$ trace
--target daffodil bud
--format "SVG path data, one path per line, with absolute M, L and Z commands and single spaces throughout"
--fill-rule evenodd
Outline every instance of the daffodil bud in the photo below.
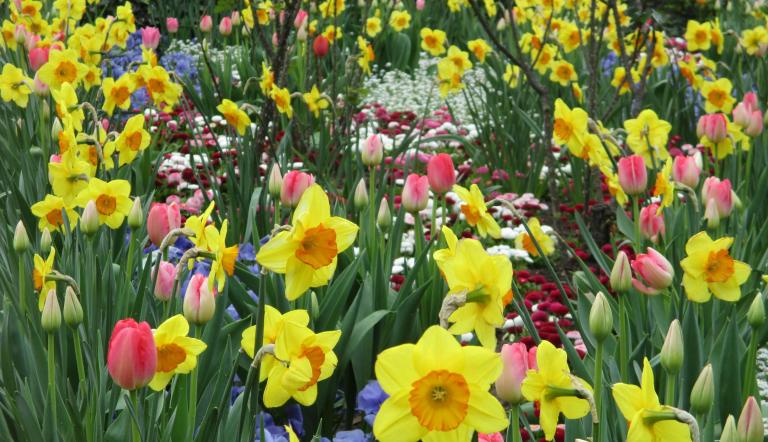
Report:
M 747 318 L 750 325 L 753 329 L 757 329 L 763 325 L 765 321 L 766 312 L 765 311 L 764 302 L 761 294 L 757 293 L 747 313 Z
M 729 415 L 726 420 L 720 438 L 720 442 L 740 442 L 735 421 L 733 415 Z
M 387 231 L 392 223 L 392 217 L 389 206 L 388 201 L 386 197 L 381 200 L 377 216 L 377 223 L 382 231 Z
M 714 396 L 714 386 L 712 368 L 710 363 L 703 368 L 692 389 L 690 398 L 691 410 L 696 414 L 704 414 L 708 412 L 711 406 Z
M 91 235 L 97 232 L 99 227 L 99 216 L 97 208 L 95 203 L 92 199 L 87 203 L 80 220 L 80 227 L 81 231 L 87 235 Z
M 51 249 L 52 241 L 51 234 L 47 227 L 43 229 L 41 236 L 40 245 L 41 251 L 44 255 L 48 255 Z
M 59 133 L 63 130 L 62 127 L 61 121 L 57 118 L 55 118 L 52 125 L 51 132 L 51 136 L 53 140 L 57 140 L 59 136 Z
M 50 333 L 55 331 L 61 326 L 61 312 L 55 289 L 51 289 L 46 296 L 45 302 L 41 317 L 41 323 L 44 330 Z
M 629 260 L 625 252 L 619 250 L 610 275 L 610 286 L 615 292 L 622 293 L 628 291 L 632 285 L 632 274 Z
M 682 334 L 679 321 L 675 318 L 670 325 L 660 354 L 661 364 L 668 373 L 672 375 L 677 374 L 682 367 L 684 354 L 684 348 Z
M 21 220 L 17 223 L 13 239 L 13 244 L 14 250 L 18 253 L 24 252 L 28 249 L 30 245 L 30 241 L 26 230 L 24 225 Z
M 270 194 L 274 200 L 278 200 L 280 197 L 281 191 L 283 184 L 283 178 L 280 169 L 279 165 L 275 163 L 272 168 L 270 174 L 268 182 L 268 190 Z
M 362 178 L 358 183 L 355 189 L 354 196 L 354 205 L 357 210 L 361 210 L 369 205 L 369 198 L 365 182 Z
M 611 333 L 613 329 L 613 318 L 610 303 L 602 292 L 598 292 L 590 310 L 589 319 L 589 324 L 590 330 L 598 342 L 604 341 Z
M 66 290 L 63 313 L 65 322 L 71 327 L 75 327 L 81 323 L 83 319 L 83 311 L 79 300 L 73 288 L 68 286 Z
M 311 311 L 310 311 L 313 317 L 313 320 L 316 320 L 318 316 L 320 311 L 319 304 L 316 292 L 313 290 L 311 290 L 310 293 Z
M 129 227 L 134 230 L 139 228 L 143 225 L 144 219 L 140 198 L 136 197 L 134 200 L 133 205 L 128 215 L 127 220 Z
M 737 424 L 737 431 L 740 438 L 740 442 L 762 442 L 764 434 L 763 421 L 760 406 L 754 397 L 750 396 L 747 400 L 743 408 Z

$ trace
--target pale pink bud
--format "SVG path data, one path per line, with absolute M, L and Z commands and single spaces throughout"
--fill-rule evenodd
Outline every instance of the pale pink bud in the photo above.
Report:
M 745 403 L 738 421 L 737 428 L 738 433 L 742 442 L 759 442 L 763 441 L 764 431 L 762 416 L 760 406 L 754 397 L 750 396 Z
M 229 36 L 232 32 L 232 22 L 230 17 L 223 17 L 220 22 L 218 28 L 221 35 L 225 36 Z
M 514 343 L 503 345 L 500 353 L 503 364 L 503 369 L 501 375 L 495 382 L 495 386 L 498 397 L 514 406 L 526 401 L 521 392 L 521 385 L 529 369 L 535 369 L 536 365 L 536 349 L 533 348 L 529 351 L 524 343 Z
M 175 281 L 176 273 L 176 267 L 171 263 L 165 261 L 161 261 L 158 268 L 154 290 L 154 294 L 157 299 L 161 301 L 167 301 L 171 298 Z
M 169 34 L 174 34 L 178 31 L 179 27 L 179 23 L 177 19 L 172 17 L 168 17 L 167 19 L 166 17 L 166 28 Z
M 641 235 L 645 238 L 657 244 L 660 235 L 665 236 L 665 226 L 663 214 L 658 211 L 659 207 L 658 203 L 653 203 L 641 209 L 639 215 L 640 229 Z
M 308 18 L 308 14 L 306 10 L 300 9 L 297 14 L 295 19 L 294 20 L 294 27 L 298 29 L 302 27 L 306 22 Z
M 671 285 L 674 275 L 674 270 L 670 262 L 662 255 L 654 249 L 649 247 L 646 254 L 638 254 L 632 263 L 632 267 L 635 273 L 638 278 L 633 279 L 633 286 L 639 291 L 648 295 L 656 295 Z
M 181 223 L 181 217 L 179 205 L 174 203 L 168 204 L 158 203 L 154 203 L 150 209 L 147 221 L 147 229 L 150 240 L 154 245 L 159 246 L 168 233 L 172 230 L 180 227 Z
M 39 79 L 37 72 L 34 77 L 33 86 L 33 90 L 36 95 L 41 96 L 46 96 L 50 93 L 49 87 L 46 83 Z
M 626 194 L 631 195 L 637 195 L 641 194 L 646 190 L 647 184 L 647 172 L 644 160 L 640 155 L 633 155 L 621 158 L 618 162 L 618 179 L 620 185 Z
M 293 170 L 285 174 L 280 194 L 281 202 L 284 206 L 291 207 L 295 207 L 298 203 L 305 190 L 315 182 L 314 176 L 307 173 Z
M 731 181 L 729 179 L 721 180 L 716 177 L 709 177 L 704 181 L 701 192 L 702 201 L 706 206 L 710 200 L 714 202 L 720 218 L 726 218 L 731 214 L 734 205 Z
M 402 194 L 401 202 L 407 212 L 417 212 L 426 208 L 429 197 L 429 182 L 427 177 L 416 174 L 410 174 L 406 179 L 405 185 Z
M 416 9 L 420 11 L 422 11 L 425 7 L 425 0 L 417 0 L 416 3 Z
M 212 17 L 209 15 L 204 15 L 201 19 L 199 25 L 199 27 L 201 31 L 206 33 L 211 31 L 213 25 L 212 21 Z
M 272 42 L 273 46 L 277 47 L 279 42 L 278 39 L 278 35 L 276 32 L 272 34 Z
M 233 26 L 239 26 L 241 23 L 241 19 L 240 12 L 238 11 L 233 11 L 231 15 L 231 21 Z
M 362 147 L 361 154 L 361 159 L 364 165 L 369 166 L 375 166 L 380 164 L 383 158 L 383 144 L 379 135 L 373 134 L 368 137 Z
M 433 192 L 437 194 L 443 194 L 449 191 L 456 182 L 456 174 L 451 156 L 445 153 L 441 153 L 431 157 L 427 165 L 427 174 L 430 187 Z
M 200 274 L 194 274 L 191 278 L 188 284 L 183 305 L 183 314 L 188 321 L 194 324 L 201 325 L 206 323 L 212 318 L 215 311 L 215 294 L 209 288 L 208 278 Z
M 143 46 L 148 49 L 156 49 L 159 44 L 161 36 L 160 30 L 155 27 L 145 27 L 141 29 L 142 43 Z
M 43 65 L 48 62 L 49 54 L 49 46 L 44 48 L 34 48 L 29 51 L 29 60 L 30 66 L 35 72 Z
M 674 180 L 691 188 L 695 188 L 698 184 L 701 168 L 697 165 L 696 158 L 692 156 L 679 155 L 674 159 L 672 173 Z
M 697 126 L 697 134 L 700 138 L 705 135 L 712 143 L 718 143 L 723 140 L 728 135 L 727 128 L 728 123 L 725 115 L 719 113 L 714 114 L 708 114 L 700 116 Z

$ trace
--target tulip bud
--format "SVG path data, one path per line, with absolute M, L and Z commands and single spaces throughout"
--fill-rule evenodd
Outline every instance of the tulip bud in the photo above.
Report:
M 280 197 L 283 184 L 283 179 L 278 162 L 274 164 L 271 170 L 268 182 L 268 190 L 273 199 L 277 200 Z
M 139 196 L 134 199 L 133 205 L 129 212 L 127 219 L 128 226 L 133 230 L 137 229 L 141 227 L 144 221 L 143 212 Z
M 639 291 L 648 295 L 655 295 L 670 286 L 674 277 L 674 269 L 669 261 L 661 254 L 652 248 L 648 247 L 646 254 L 638 254 L 631 265 L 636 275 L 640 277 L 633 280 L 633 286 Z
M 720 442 L 740 442 L 738 433 L 734 417 L 731 415 L 729 415 L 726 420 L 720 438 Z
M 328 53 L 329 49 L 329 42 L 327 38 L 322 34 L 318 34 L 315 38 L 313 42 L 313 51 L 316 57 L 322 58 Z
M 90 200 L 87 204 L 80 219 L 80 228 L 82 232 L 88 235 L 91 235 L 97 232 L 99 227 L 99 215 L 94 201 Z
M 174 34 L 178 31 L 179 27 L 179 23 L 177 19 L 172 17 L 168 17 L 167 19 L 166 17 L 166 28 L 169 34 Z
M 186 291 L 183 306 L 183 312 L 186 319 L 193 324 L 202 325 L 209 321 L 213 317 L 215 310 L 215 300 L 214 295 L 208 287 L 208 278 L 200 274 L 194 274 L 190 280 Z
M 13 239 L 13 244 L 14 250 L 18 253 L 24 252 L 28 249 L 30 245 L 30 241 L 26 230 L 22 221 L 20 219 L 16 226 Z
M 675 318 L 670 325 L 661 350 L 660 358 L 661 364 L 670 375 L 676 375 L 682 367 L 684 355 L 684 347 L 681 329 L 679 321 Z
M 239 11 L 233 11 L 231 15 L 231 19 L 232 25 L 237 26 L 241 25 L 241 16 Z
M 629 259 L 624 251 L 619 251 L 611 271 L 610 278 L 610 285 L 612 290 L 621 293 L 628 291 L 632 285 L 632 277 Z
M 386 232 L 392 224 L 392 218 L 387 198 L 385 197 L 381 200 L 377 216 L 377 224 L 381 230 Z
M 589 324 L 590 330 L 598 342 L 604 341 L 611 333 L 613 329 L 613 321 L 611 308 L 609 303 L 605 296 L 602 292 L 598 292 L 590 310 L 589 319 Z
M 762 295 L 758 292 L 753 300 L 747 313 L 747 318 L 750 325 L 753 329 L 757 329 L 761 327 L 764 323 L 766 314 L 763 300 Z
M 38 73 L 36 73 L 33 82 L 33 92 L 37 95 L 41 97 L 46 97 L 50 94 L 50 89 L 48 85 L 40 79 Z M 50 107 L 46 104 L 43 108 L 43 115 L 46 109 Z M 47 101 L 43 102 L 47 104 Z
M 369 166 L 375 166 L 381 164 L 383 157 L 383 144 L 379 135 L 373 134 L 367 138 L 361 150 L 361 159 L 364 165 Z
M 405 185 L 402 194 L 401 202 L 407 212 L 417 212 L 426 208 L 429 200 L 428 177 L 415 174 L 410 174 L 406 179 Z
M 83 321 L 83 310 L 78 298 L 72 287 L 68 286 L 65 293 L 65 299 L 63 312 L 65 321 L 70 327 L 75 327 Z
M 199 24 L 199 28 L 202 32 L 207 33 L 211 31 L 213 26 L 212 19 L 210 15 L 206 15 L 202 17 Z
M 223 17 L 220 22 L 218 27 L 219 31 L 222 36 L 229 36 L 232 32 L 232 22 L 230 17 Z
M 154 50 L 158 48 L 161 37 L 161 34 L 159 29 L 155 27 L 145 27 L 140 30 L 142 38 L 142 44 L 145 48 Z
M 708 412 L 711 407 L 714 396 L 714 386 L 712 368 L 710 363 L 703 368 L 692 389 L 690 398 L 691 410 L 696 414 L 704 414 Z
M 52 289 L 47 293 L 41 317 L 42 328 L 49 333 L 55 332 L 61 326 L 61 312 L 55 289 Z
M 283 178 L 280 197 L 282 205 L 289 207 L 295 207 L 299 202 L 305 190 L 312 185 L 315 181 L 313 176 L 307 173 L 293 170 L 295 171 L 289 171 Z
M 434 193 L 441 195 L 451 190 L 456 181 L 456 175 L 452 159 L 449 154 L 442 153 L 431 157 L 427 165 L 427 175 L 430 187 Z
M 154 376 L 157 368 L 157 350 L 151 328 L 146 322 L 137 323 L 134 319 L 129 318 L 118 321 L 115 325 L 108 345 L 107 362 L 108 371 L 114 382 L 124 389 L 131 390 L 142 387 L 148 384 Z
M 673 165 L 672 174 L 675 181 L 685 185 L 693 189 L 696 187 L 699 181 L 699 177 L 702 169 L 697 165 L 696 158 L 691 156 L 678 155 L 680 156 L 675 157 Z
M 361 178 L 356 187 L 354 194 L 354 205 L 357 210 L 361 210 L 369 205 L 369 198 L 367 190 L 365 181 Z
M 719 227 L 720 223 L 720 216 L 714 201 L 707 201 L 705 209 L 704 218 L 707 222 L 707 229 L 715 229 Z
M 55 117 L 53 121 L 51 128 L 51 135 L 52 139 L 57 140 L 59 136 L 59 133 L 63 130 L 61 121 L 60 121 L 58 117 Z
M 41 251 L 44 255 L 48 255 L 51 249 L 52 241 L 51 234 L 47 227 L 43 229 L 41 236 L 40 245 Z
M 158 267 L 158 272 L 156 277 L 156 281 L 154 289 L 154 294 L 157 299 L 161 301 L 169 301 L 172 295 L 176 276 L 176 267 L 171 263 L 165 261 L 161 261 Z
M 496 392 L 499 398 L 515 406 L 525 401 L 525 399 L 521 391 L 521 385 L 526 376 L 528 370 L 536 368 L 536 348 L 528 350 L 525 344 L 522 343 L 504 344 L 501 349 L 501 356 L 503 364 L 503 369 L 501 374 L 495 383 Z
M 628 195 L 639 195 L 646 191 L 647 183 L 647 172 L 644 160 L 640 155 L 632 155 L 630 156 L 621 158 L 618 162 L 618 177 L 619 183 L 623 191 Z
M 701 192 L 702 201 L 708 206 L 710 201 L 715 202 L 715 207 L 720 218 L 725 218 L 729 216 L 733 210 L 734 204 L 733 196 L 734 194 L 730 180 L 726 179 L 722 180 L 716 177 L 709 177 L 704 181 Z
M 699 120 L 697 126 L 697 134 L 699 138 L 706 136 L 707 139 L 716 144 L 725 139 L 728 134 L 727 128 L 728 124 L 726 117 L 721 113 L 702 115 Z
M 753 396 L 751 396 L 747 399 L 738 421 L 737 429 L 741 442 L 762 442 L 764 430 L 760 406 Z

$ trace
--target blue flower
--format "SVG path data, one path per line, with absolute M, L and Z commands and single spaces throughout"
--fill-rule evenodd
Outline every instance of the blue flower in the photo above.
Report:
M 365 434 L 362 430 L 358 429 L 346 431 L 341 431 L 337 432 L 333 439 L 333 442 L 366 442 L 372 439 L 370 434 Z
M 384 401 L 390 396 L 382 390 L 378 381 L 373 380 L 368 382 L 366 386 L 357 394 L 357 410 L 362 411 L 365 415 L 364 420 L 372 427 L 376 415 Z
M 243 261 L 248 261 L 250 262 L 255 261 L 255 250 L 254 246 L 250 243 L 244 243 L 240 245 L 238 255 L 238 260 Z

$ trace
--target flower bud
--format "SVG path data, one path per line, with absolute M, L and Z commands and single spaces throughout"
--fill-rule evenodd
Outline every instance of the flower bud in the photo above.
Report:
M 642 237 L 649 240 L 655 244 L 658 242 L 659 237 L 665 235 L 665 225 L 663 212 L 659 212 L 659 204 L 653 203 L 642 208 L 639 213 L 640 231 Z
M 30 245 L 30 241 L 27 232 L 23 223 L 20 219 L 16 226 L 13 239 L 13 244 L 14 250 L 18 253 L 24 252 L 28 249 Z
M 283 183 L 280 194 L 281 202 L 285 207 L 295 207 L 299 202 L 305 190 L 315 182 L 314 177 L 310 174 L 303 172 L 292 170 L 287 173 L 283 178 Z
M 598 342 L 604 341 L 611 333 L 613 329 L 613 320 L 611 308 L 609 303 L 605 296 L 602 292 L 598 292 L 590 310 L 589 319 L 589 324 L 590 330 Z
M 61 326 L 61 312 L 55 289 L 52 289 L 47 293 L 41 317 L 42 328 L 49 333 L 55 332 Z
M 230 17 L 223 17 L 220 22 L 218 27 L 219 31 L 222 36 L 229 36 L 232 32 L 232 21 Z
M 381 164 L 383 157 L 383 144 L 379 135 L 373 134 L 366 139 L 361 150 L 361 159 L 364 165 L 369 166 L 375 166 Z
M 316 57 L 322 58 L 328 53 L 329 49 L 329 42 L 327 38 L 322 34 L 318 34 L 315 38 L 313 42 L 313 51 Z
M 747 318 L 750 325 L 753 329 L 760 328 L 764 323 L 766 314 L 763 300 L 762 295 L 758 292 L 753 300 L 747 313 Z
M 624 251 L 619 251 L 613 266 L 610 276 L 610 285 L 612 290 L 620 293 L 628 291 L 632 284 L 632 277 L 629 259 Z
M 55 117 L 53 121 L 51 128 L 51 133 L 52 139 L 57 140 L 59 136 L 59 134 L 63 129 L 62 124 L 58 117 Z
M 712 368 L 710 363 L 703 368 L 693 386 L 690 398 L 691 410 L 696 414 L 704 414 L 708 412 L 713 401 L 714 395 L 714 386 Z
M 241 25 L 241 16 L 239 11 L 233 11 L 231 15 L 231 19 L 232 25 L 237 26 Z
M 377 216 L 377 223 L 379 227 L 383 231 L 387 231 L 392 223 L 392 217 L 389 206 L 388 201 L 386 197 L 381 200 Z
M 90 200 L 87 204 L 80 219 L 80 228 L 82 232 L 88 235 L 91 235 L 97 232 L 99 227 L 99 215 L 94 200 Z
M 734 417 L 731 415 L 729 415 L 726 420 L 720 438 L 720 442 L 740 442 L 738 433 Z
M 186 319 L 193 324 L 202 325 L 208 322 L 213 316 L 215 312 L 215 300 L 214 295 L 209 289 L 208 278 L 200 274 L 194 274 L 190 280 L 186 291 L 183 306 L 183 312 Z
M 277 199 L 280 197 L 283 184 L 283 179 L 278 162 L 274 164 L 271 170 L 268 182 L 268 190 L 273 199 Z
M 698 185 L 701 169 L 698 165 L 694 156 L 679 155 L 675 157 L 673 164 L 672 174 L 675 181 L 685 185 L 693 189 Z
M 173 202 L 169 204 L 161 203 L 152 203 L 147 220 L 147 230 L 150 240 L 154 245 L 159 247 L 165 238 L 171 230 L 181 227 L 181 217 L 180 208 L 177 203 Z
M 43 255 L 48 255 L 51 249 L 52 243 L 52 239 L 51 234 L 47 227 L 42 230 L 40 242 L 40 248 Z
M 434 193 L 441 195 L 451 190 L 456 181 L 456 174 L 451 156 L 448 154 L 442 153 L 431 157 L 427 165 L 427 175 L 430 187 Z
M 50 93 L 50 89 L 48 85 L 39 78 L 39 74 L 36 72 L 33 82 L 33 92 L 37 95 L 41 97 L 47 97 Z M 46 109 L 49 109 L 49 107 L 46 103 L 42 108 L 42 113 L 45 114 Z M 43 102 L 47 103 L 47 101 Z
M 168 17 L 167 19 L 166 17 L 166 28 L 169 34 L 175 34 L 177 31 L 178 33 L 179 25 L 178 19 L 172 17 Z
M 734 207 L 733 193 L 732 185 L 729 179 L 720 180 L 718 177 L 709 177 L 704 181 L 701 192 L 702 201 L 708 206 L 710 201 L 714 202 L 720 218 L 725 218 L 730 215 Z
M 147 322 L 138 323 L 134 320 L 129 318 L 118 321 L 115 325 L 108 345 L 107 362 L 108 371 L 114 382 L 124 389 L 131 390 L 142 387 L 148 384 L 154 376 L 157 366 L 157 350 L 151 328 Z
M 127 219 L 128 226 L 133 230 L 137 229 L 141 227 L 144 221 L 143 212 L 141 204 L 140 197 L 136 196 L 134 199 L 133 205 L 129 212 Z
M 83 321 L 83 312 L 82 307 L 78 298 L 72 287 L 68 286 L 65 293 L 65 299 L 63 312 L 65 321 L 70 327 L 75 327 Z
M 426 208 L 429 200 L 429 183 L 427 177 L 416 174 L 409 174 L 406 180 L 402 195 L 401 203 L 408 212 L 417 212 Z
M 723 140 L 728 134 L 727 128 L 728 124 L 726 117 L 721 113 L 702 115 L 699 120 L 697 126 L 697 134 L 700 138 L 704 136 L 713 143 L 718 143 Z
M 172 295 L 176 276 L 176 266 L 166 261 L 160 261 L 158 268 L 158 272 L 154 289 L 154 294 L 157 299 L 161 301 L 169 301 Z
M 209 15 L 204 15 L 201 19 L 199 24 L 199 28 L 202 32 L 207 33 L 211 31 L 213 25 L 212 21 L 212 17 Z
M 674 277 L 674 269 L 669 261 L 661 254 L 652 248 L 648 247 L 646 254 L 638 254 L 631 265 L 636 274 L 639 278 L 633 279 L 633 285 L 636 289 L 644 294 L 651 295 L 656 295 L 671 285 Z
M 155 27 L 145 27 L 140 30 L 142 38 L 142 44 L 145 48 L 155 50 L 159 45 L 161 37 L 161 34 L 159 29 Z
M 354 205 L 357 210 L 361 210 L 369 205 L 369 198 L 367 190 L 365 181 L 361 178 L 356 187 L 354 194 Z
M 536 348 L 532 348 L 529 352 L 525 344 L 522 343 L 504 344 L 501 349 L 501 356 L 503 364 L 503 369 L 501 374 L 495 383 L 496 392 L 499 398 L 515 406 L 525 401 L 525 399 L 521 391 L 521 385 L 526 376 L 528 370 L 536 368 Z
M 619 183 L 623 191 L 628 195 L 639 195 L 646 191 L 647 183 L 647 172 L 644 160 L 640 155 L 632 155 L 630 156 L 621 158 L 618 162 L 618 177 Z
M 661 350 L 660 358 L 661 364 L 670 375 L 676 375 L 682 367 L 684 355 L 684 345 L 679 321 L 675 318 L 670 325 Z
M 750 396 L 746 402 L 739 418 L 737 426 L 737 430 L 741 442 L 762 442 L 764 430 L 760 406 L 753 396 Z

